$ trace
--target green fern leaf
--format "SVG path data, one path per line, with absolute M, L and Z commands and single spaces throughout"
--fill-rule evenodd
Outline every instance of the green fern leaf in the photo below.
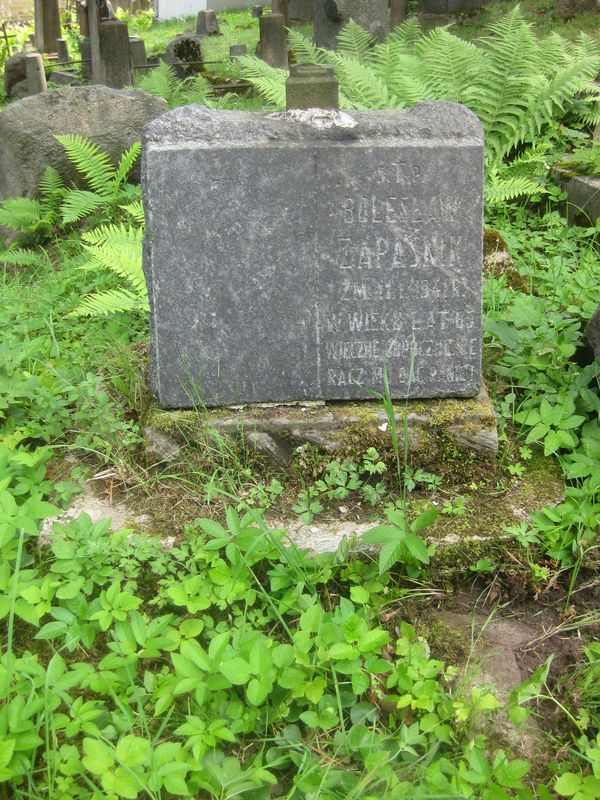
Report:
M 137 141 L 136 140 L 130 148 L 123 153 L 118 163 L 114 181 L 114 187 L 120 187 L 131 171 L 141 152 L 141 142 Z
M 86 180 L 93 190 L 104 197 L 110 196 L 114 193 L 116 173 L 108 155 L 101 150 L 99 146 L 81 136 L 75 134 L 55 135 L 55 137 L 63 146 L 69 159 Z
M 65 189 L 64 181 L 56 169 L 50 165 L 46 167 L 39 186 L 39 191 L 42 197 L 50 201 L 61 199 Z
M 0 263 L 13 266 L 24 267 L 39 267 L 48 264 L 48 260 L 46 255 L 43 251 L 41 252 L 18 247 L 12 247 L 0 254 Z
M 75 223 L 98 209 L 103 203 L 103 198 L 98 194 L 84 190 L 69 190 L 65 196 L 61 208 L 62 220 L 63 224 Z
M 487 182 L 485 189 L 485 201 L 490 205 L 496 205 L 505 203 L 518 197 L 530 197 L 548 193 L 546 187 L 534 180 L 526 177 L 510 177 L 512 178 L 500 179 L 493 182 Z
M 426 88 L 428 97 L 432 99 L 443 99 L 461 103 L 479 73 L 484 55 L 472 44 L 456 37 L 443 28 L 436 28 L 416 44 L 415 51 L 418 58 L 417 76 Z
M 174 107 L 186 103 L 181 94 L 181 82 L 178 78 L 174 66 L 162 62 L 158 67 L 152 69 L 148 75 L 142 77 L 139 81 L 139 85 L 142 90 L 155 96 L 161 97 L 166 100 L 170 107 Z
M 84 316 L 91 317 L 108 316 L 116 313 L 133 312 L 149 312 L 148 300 L 145 300 L 127 289 L 113 289 L 94 293 L 83 299 L 74 310 L 70 312 L 68 316 L 80 317 Z
M 10 229 L 23 232 L 34 231 L 44 222 L 43 211 L 43 206 L 39 201 L 27 198 L 11 198 L 4 201 L 0 206 L 0 225 L 4 226 Z
M 126 205 L 120 207 L 129 214 L 139 226 L 143 228 L 145 224 L 145 215 L 143 206 L 142 202 L 139 200 Z
M 215 100 L 215 94 L 211 83 L 203 75 L 196 75 L 188 78 L 184 81 L 182 87 L 185 93 L 184 98 L 186 103 L 192 103 L 209 106 L 213 104 Z
M 286 108 L 286 101 L 285 84 L 288 74 L 285 70 L 273 68 L 257 57 L 247 55 L 241 56 L 238 60 L 241 76 L 253 85 L 257 92 L 270 104 L 276 108 L 282 110 Z
M 322 49 L 315 46 L 309 38 L 300 32 L 292 28 L 288 32 L 288 45 L 293 53 L 297 63 L 306 63 L 313 64 L 318 63 L 322 64 L 329 63 L 328 51 Z
M 386 84 L 369 65 L 361 63 L 355 59 L 340 53 L 332 52 L 331 56 L 337 78 L 340 84 L 340 89 L 355 109 L 381 109 L 397 107 L 398 100 L 389 92 Z
M 371 49 L 375 43 L 375 37 L 370 33 L 352 20 L 350 20 L 339 32 L 337 38 L 337 52 L 350 58 L 356 59 L 360 63 L 364 62 Z

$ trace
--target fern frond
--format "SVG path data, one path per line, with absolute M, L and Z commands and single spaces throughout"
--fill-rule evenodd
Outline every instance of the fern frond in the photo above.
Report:
M 288 74 L 285 70 L 274 68 L 255 56 L 245 55 L 238 59 L 241 76 L 253 85 L 257 92 L 270 104 L 281 110 L 286 108 L 285 84 Z
M 22 267 L 37 267 L 48 264 L 48 259 L 43 251 L 35 250 L 31 250 L 19 247 L 12 247 L 0 254 L 0 264 Z
M 145 215 L 143 205 L 141 200 L 125 205 L 121 206 L 122 209 L 128 213 L 139 226 L 143 228 L 145 224 Z
M 102 151 L 99 146 L 87 139 L 77 134 L 55 135 L 55 137 L 63 146 L 70 161 L 83 176 L 94 191 L 103 196 L 112 195 L 116 173 L 108 154 Z
M 39 185 L 39 192 L 46 199 L 51 201 L 59 199 L 62 195 L 65 189 L 64 181 L 56 169 L 48 164 L 45 170 Z
M 183 97 L 185 103 L 194 103 L 202 105 L 209 105 L 213 103 L 215 99 L 214 91 L 211 83 L 202 75 L 188 77 L 183 83 L 181 88 L 185 91 Z
M 22 197 L 20 198 L 11 198 L 4 201 L 0 206 L 0 225 L 4 226 L 10 229 L 24 232 L 36 230 L 39 225 L 43 223 L 43 209 L 42 205 L 39 201 Z
M 411 52 L 423 35 L 423 29 L 417 17 L 410 17 L 401 24 L 392 30 L 387 39 L 387 43 L 391 46 L 399 47 L 404 51 Z
M 122 154 L 116 169 L 113 188 L 118 188 L 124 182 L 131 171 L 141 152 L 141 142 L 136 140 L 131 147 Z
M 69 190 L 66 194 L 61 206 L 62 224 L 67 224 L 79 221 L 99 208 L 103 204 L 103 199 L 99 194 L 84 190 Z
M 142 298 L 127 289 L 113 289 L 91 294 L 82 300 L 74 310 L 70 312 L 68 316 L 85 316 L 89 317 L 106 316 L 116 313 L 133 312 L 138 311 L 149 312 L 148 298 Z
M 336 52 L 332 52 L 331 57 L 340 86 L 340 89 L 355 109 L 377 109 L 392 108 L 397 106 L 397 99 L 391 95 L 385 83 L 375 72 L 371 67 L 343 54 Z
M 85 246 L 90 260 L 80 267 L 86 270 L 105 270 L 111 272 L 128 282 L 138 295 L 146 295 L 146 285 L 142 267 L 142 246 L 143 230 L 124 225 L 104 225 L 94 231 L 84 234 Z
M 525 177 L 509 177 L 511 178 L 499 179 L 494 181 L 486 182 L 485 191 L 485 200 L 487 204 L 494 205 L 501 204 L 519 197 L 529 197 L 547 193 L 546 187 L 542 184 L 532 179 Z
M 310 38 L 295 29 L 291 28 L 288 32 L 288 45 L 293 53 L 297 63 L 308 63 L 312 64 L 319 63 L 329 63 L 328 51 L 322 49 L 315 46 Z
M 433 99 L 443 99 L 458 102 L 464 102 L 465 96 L 480 72 L 484 55 L 476 46 L 451 34 L 445 29 L 440 27 L 435 29 L 416 43 L 415 50 L 418 60 L 416 75 L 427 89 L 427 96 Z
M 351 19 L 340 31 L 337 36 L 337 52 L 350 58 L 356 59 L 360 63 L 364 62 L 371 49 L 375 43 L 375 37 L 365 29 L 356 23 Z
M 149 74 L 142 77 L 139 81 L 139 87 L 144 91 L 155 96 L 161 97 L 167 101 L 170 107 L 183 104 L 178 102 L 180 91 L 180 81 L 178 77 L 174 66 L 163 62 L 157 67 L 152 69 Z

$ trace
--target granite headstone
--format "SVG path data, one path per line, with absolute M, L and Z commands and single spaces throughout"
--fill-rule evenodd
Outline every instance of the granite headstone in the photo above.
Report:
M 461 105 L 427 102 L 406 110 L 344 113 L 324 110 L 254 113 L 210 110 L 195 106 L 176 109 L 149 124 L 145 130 L 142 180 L 147 224 L 144 263 L 151 304 L 151 387 L 165 408 L 316 399 L 366 399 L 383 390 L 386 367 L 393 397 L 474 396 L 481 384 L 483 134 L 477 118 Z

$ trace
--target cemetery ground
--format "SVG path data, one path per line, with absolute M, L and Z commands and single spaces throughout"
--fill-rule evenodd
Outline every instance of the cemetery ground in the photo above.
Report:
M 488 175 L 484 272 L 484 377 L 498 420 L 498 455 L 462 448 L 447 432 L 454 401 L 391 402 L 385 395 L 352 407 L 357 417 L 335 451 L 325 439 L 293 448 L 275 465 L 256 446 L 252 427 L 232 438 L 221 427 L 230 410 L 161 411 L 147 388 L 148 308 L 140 260 L 144 218 L 138 189 L 82 140 L 64 141 L 88 186 L 85 198 L 49 170 L 37 200 L 8 201 L 0 211 L 0 224 L 13 228 L 0 253 L 3 268 L 0 295 L 0 616 L 4 627 L 0 660 L 0 797 L 31 798 L 286 798 L 290 800 L 404 798 L 600 798 L 600 587 L 598 550 L 600 431 L 599 367 L 582 333 L 599 302 L 598 226 L 588 221 L 568 228 L 561 211 L 565 198 L 551 180 L 550 168 L 575 149 L 569 169 L 597 168 L 598 150 L 590 145 L 591 122 L 582 120 L 582 95 L 575 88 L 540 126 L 533 147 L 510 151 Z M 270 107 L 259 74 L 256 97 L 227 98 L 228 107 Z M 414 443 L 409 416 L 427 417 L 430 438 Z M 222 52 L 255 29 L 247 13 Z M 480 436 L 476 402 L 469 401 L 470 437 Z M 506 197 L 508 180 L 517 177 L 529 193 Z M 321 406 L 309 403 L 293 412 L 318 419 Z M 316 554 L 309 546 L 322 538 L 338 547 Z M 169 83 L 169 100 L 180 102 L 187 91 Z M 367 425 L 365 408 L 378 409 L 380 426 Z M 165 43 L 151 27 L 146 40 L 159 51 Z M 157 27 L 169 38 L 182 29 L 171 24 Z

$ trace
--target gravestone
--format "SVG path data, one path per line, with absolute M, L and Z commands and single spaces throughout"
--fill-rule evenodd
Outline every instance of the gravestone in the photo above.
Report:
M 583 334 L 585 339 L 592 349 L 594 354 L 594 358 L 600 361 L 600 305 L 596 310 L 584 329 Z
M 337 36 L 340 31 L 351 19 L 367 30 L 381 42 L 389 31 L 389 19 L 388 0 L 315 0 L 314 11 L 314 23 L 315 45 L 335 50 Z
M 254 5 L 252 8 L 252 13 L 251 11 L 252 18 L 259 18 L 261 17 L 263 13 L 263 9 L 261 5 Z
M 202 41 L 199 36 L 190 34 L 185 34 L 177 36 L 168 43 L 163 59 L 165 63 L 172 64 L 175 68 L 178 77 L 183 79 L 201 72 L 204 58 L 203 56 Z
M 289 20 L 295 22 L 310 22 L 313 18 L 313 14 L 314 0 L 289 0 Z
M 27 81 L 28 95 L 35 95 L 47 91 L 47 85 L 42 54 L 36 53 L 28 53 L 25 60 Z
M 80 40 L 81 70 L 82 77 L 86 80 L 91 80 L 92 76 L 92 66 L 91 43 L 90 36 L 84 37 Z
M 334 73 L 333 67 L 328 65 L 304 64 L 298 64 L 290 66 L 290 75 L 286 82 L 286 110 L 318 108 L 325 109 L 339 109 L 339 85 Z
M 145 42 L 141 37 L 133 36 L 135 37 L 129 36 L 129 44 L 131 63 L 134 77 L 145 74 L 149 71 L 144 69 L 148 62 L 146 51 Z
M 55 53 L 57 50 L 57 39 L 61 37 L 61 30 L 59 0 L 35 0 L 34 5 L 35 46 L 40 52 L 47 53 Z
M 59 63 L 64 64 L 70 62 L 70 56 L 69 51 L 68 40 L 64 38 L 58 38 L 57 41 L 57 58 Z
M 553 16 L 567 20 L 584 13 L 592 13 L 597 11 L 597 0 L 555 0 Z
M 206 36 L 219 35 L 219 29 L 218 22 L 215 11 L 210 10 L 199 11 L 197 18 L 196 31 L 196 35 L 202 37 Z
M 473 397 L 481 386 L 483 134 L 475 114 L 456 104 L 427 102 L 405 110 L 344 113 L 324 110 L 254 113 L 210 110 L 195 106 L 176 109 L 147 125 L 144 136 L 142 179 L 147 224 L 144 263 L 151 308 L 151 386 L 164 408 L 286 401 L 366 399 L 383 390 L 386 368 L 393 398 Z
M 257 55 L 269 65 L 276 68 L 287 69 L 288 65 L 287 37 L 284 25 L 284 18 L 282 14 L 270 14 L 261 16 L 259 20 L 260 37 L 257 48 Z
M 247 55 L 247 45 L 243 44 L 238 44 L 234 45 L 230 45 L 229 52 L 230 59 L 235 60 L 241 56 Z
M 289 24 L 288 5 L 288 0 L 272 0 L 272 14 L 281 14 L 284 18 L 284 25 L 286 28 Z
M 129 37 L 127 24 L 116 20 L 107 20 L 101 22 L 99 26 L 99 64 L 94 77 L 94 83 L 100 83 L 109 87 L 119 89 L 133 84 L 133 79 Z

